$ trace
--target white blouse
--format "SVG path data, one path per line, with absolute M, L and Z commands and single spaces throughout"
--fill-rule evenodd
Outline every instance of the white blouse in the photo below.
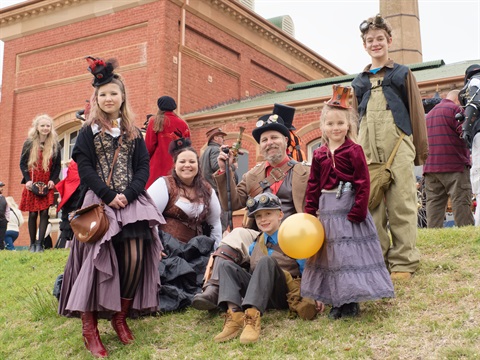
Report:
M 206 222 L 213 227 L 210 237 L 215 240 L 214 248 L 217 249 L 222 237 L 222 228 L 220 219 L 221 213 L 221 209 L 219 201 L 213 189 L 212 188 L 209 209 L 207 213 Z M 161 213 L 164 211 L 169 199 L 168 189 L 164 178 L 160 177 L 146 190 L 155 203 Z M 180 199 L 174 204 L 177 206 L 191 219 L 197 218 L 203 209 L 203 204 L 199 205 Z

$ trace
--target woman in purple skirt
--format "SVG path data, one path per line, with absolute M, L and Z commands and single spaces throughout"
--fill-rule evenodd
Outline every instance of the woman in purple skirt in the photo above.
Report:
M 65 268 L 58 313 L 67 316 L 80 316 L 82 320 L 82 331 L 86 348 L 96 357 L 107 357 L 107 352 L 100 339 L 97 327 L 97 317 L 111 319 L 112 326 L 123 344 L 131 343 L 134 338 L 125 320 L 128 315 L 133 313 L 142 314 L 158 311 L 157 293 L 160 286 L 158 267 L 161 256 L 162 246 L 158 235 L 157 226 L 165 221 L 144 189 L 149 176 L 149 158 L 145 143 L 139 129 L 134 126 L 133 114 L 130 109 L 124 84 L 120 75 L 115 73 L 116 61 L 87 58 L 89 69 L 94 76 L 94 93 L 91 100 L 92 107 L 88 118 L 80 132 L 71 156 L 77 164 L 82 187 L 85 191 L 83 207 L 103 201 L 110 226 L 103 238 L 95 243 L 81 243 L 74 237 L 71 252 Z M 119 151 L 117 160 L 113 166 L 112 178 L 108 186 L 107 181 L 117 146 Z
M 308 259 L 302 276 L 301 289 L 302 296 L 315 299 L 319 308 L 325 303 L 333 306 L 328 317 L 334 319 L 359 315 L 359 302 L 363 301 L 394 297 L 393 285 L 385 265 L 377 232 L 368 208 L 370 185 L 369 174 L 364 153 L 361 147 L 354 142 L 357 131 L 357 115 L 348 105 L 351 88 L 334 85 L 334 96 L 325 105 L 321 115 L 320 122 L 324 144 L 314 152 L 311 170 L 307 188 L 305 212 L 318 216 L 325 230 L 325 242 L 317 254 Z

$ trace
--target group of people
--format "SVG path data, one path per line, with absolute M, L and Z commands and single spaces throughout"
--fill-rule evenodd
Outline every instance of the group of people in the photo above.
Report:
M 358 316 L 360 312 L 359 302 L 394 297 L 393 280 L 408 280 L 419 266 L 420 254 L 416 247 L 417 229 L 417 203 L 413 166 L 425 164 L 428 153 L 427 128 L 419 91 L 414 77 L 408 68 L 389 59 L 388 50 L 392 42 L 392 28 L 379 14 L 362 22 L 360 29 L 364 46 L 372 61 L 355 79 L 350 87 L 335 86 L 332 98 L 324 105 L 320 118 L 323 144 L 314 151 L 311 165 L 293 160 L 287 151 L 291 143 L 291 119 L 284 120 L 278 110 L 260 117 L 252 133 L 264 159 L 238 180 L 235 176 L 234 154 L 224 146 L 225 133 L 218 127 L 207 131 L 208 147 L 201 158 L 191 145 L 188 125 L 174 113 L 177 105 L 172 97 L 164 96 L 158 99 L 158 114 L 149 118 L 145 139 L 136 127 L 122 76 L 116 72 L 117 61 L 87 58 L 93 79 L 89 113 L 77 139 L 72 155 L 72 174 L 78 194 L 77 208 L 103 202 L 110 225 L 104 236 L 96 243 L 81 243 L 74 237 L 64 272 L 59 301 L 59 314 L 81 318 L 85 347 L 96 357 L 107 357 L 108 353 L 100 338 L 97 326 L 99 317 L 109 319 L 122 344 L 133 343 L 134 337 L 126 321 L 127 316 L 156 313 L 159 308 L 160 277 L 159 266 L 164 259 L 180 252 L 195 241 L 212 254 L 205 269 L 203 289 L 192 298 L 191 305 L 198 310 L 222 309 L 226 314 L 223 329 L 213 340 L 221 343 L 239 337 L 242 344 L 255 343 L 260 337 L 262 316 L 268 308 L 289 309 L 305 319 L 311 319 L 331 304 L 330 319 Z M 53 201 L 53 190 L 60 171 L 59 148 L 51 117 L 42 115 L 36 118 L 22 151 L 21 168 L 25 185 L 19 209 L 29 212 L 30 251 L 43 251 L 46 212 Z M 308 259 L 293 259 L 285 254 L 279 245 L 279 230 L 282 220 L 302 211 L 317 217 L 325 229 L 325 241 L 318 253 Z M 391 167 L 394 180 L 378 207 L 369 209 L 370 178 L 368 164 L 387 161 L 397 141 L 399 146 Z M 243 227 L 226 230 L 225 213 L 247 207 Z M 33 192 L 35 182 L 43 182 L 48 190 L 42 198 Z M 39 240 L 34 238 L 39 215 Z M 175 247 L 166 246 L 167 239 L 174 239 Z M 353 105 L 348 104 L 353 87 Z M 3 207 L 0 195 L 0 212 Z

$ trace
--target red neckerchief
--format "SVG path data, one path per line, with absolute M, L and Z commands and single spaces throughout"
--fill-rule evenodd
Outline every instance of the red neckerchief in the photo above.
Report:
M 276 195 L 283 182 L 284 179 L 283 179 L 273 183 L 270 187 L 272 193 Z M 266 167 L 265 165 L 266 173 L 266 177 L 268 177 L 274 167 L 275 166 L 270 165 L 270 164 L 267 160 L 266 163 Z M 285 156 L 284 160 L 276 166 L 275 167 L 280 167 L 282 166 L 290 160 L 288 156 Z

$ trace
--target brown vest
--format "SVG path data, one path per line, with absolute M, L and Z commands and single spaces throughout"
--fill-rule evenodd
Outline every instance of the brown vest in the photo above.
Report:
M 294 277 L 301 277 L 299 266 L 295 259 L 289 257 L 285 255 L 281 249 L 278 244 L 276 245 L 272 245 L 273 252 L 270 256 L 276 260 L 281 269 L 290 273 Z M 255 245 L 250 258 L 250 270 L 252 274 L 257 264 L 261 258 L 268 255 L 268 251 L 267 247 L 264 242 L 264 235 L 262 232 L 255 241 Z

